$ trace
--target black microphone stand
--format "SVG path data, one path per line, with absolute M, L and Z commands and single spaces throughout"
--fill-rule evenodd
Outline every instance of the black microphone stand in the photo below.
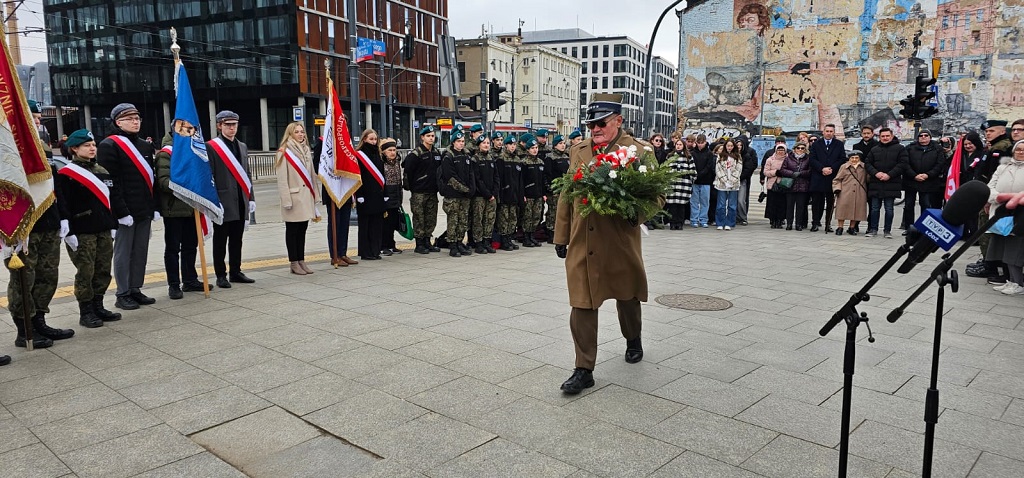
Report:
M 939 287 L 936 298 L 935 325 L 929 388 L 926 392 L 925 413 L 924 419 L 926 426 L 922 464 L 922 476 L 926 478 L 931 476 L 935 426 L 938 420 L 939 402 L 939 393 L 937 386 L 941 333 L 944 305 L 945 286 L 949 285 L 952 292 L 957 293 L 959 288 L 958 275 L 952 268 L 956 260 L 970 249 L 992 225 L 1007 214 L 995 214 L 954 252 L 942 256 L 943 260 L 937 265 L 928 278 L 903 303 L 888 314 L 887 319 L 890 323 L 896 322 L 910 305 L 935 281 Z
M 844 378 L 842 410 L 840 451 L 838 477 L 846 478 L 849 450 L 849 438 L 851 415 L 852 393 L 857 334 L 858 327 L 862 322 L 868 329 L 868 341 L 872 343 L 875 341 L 868 323 L 868 316 L 866 312 L 858 312 L 856 308 L 860 303 L 870 300 L 869 290 L 905 255 L 911 250 L 911 245 L 903 244 L 894 254 L 859 291 L 852 295 L 846 304 L 830 318 L 828 322 L 820 329 L 819 334 L 825 337 L 839 322 L 844 321 L 847 326 L 843 368 Z

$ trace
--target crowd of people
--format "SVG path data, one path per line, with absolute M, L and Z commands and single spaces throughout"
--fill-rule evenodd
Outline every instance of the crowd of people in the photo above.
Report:
M 861 233 L 861 222 L 867 222 L 862 236 L 892 238 L 894 224 L 906 234 L 915 221 L 917 209 L 942 208 L 950 180 L 951 162 L 958 157 L 956 185 L 975 179 L 987 183 L 992 192 L 989 208 L 979 213 L 978 221 L 965 225 L 964 238 L 979 229 L 997 209 L 996 194 L 1024 192 L 1024 143 L 1024 118 L 1007 125 L 1007 121 L 993 120 L 982 122 L 978 131 L 963 132 L 958 138 L 935 138 L 929 130 L 921 130 L 910 145 L 904 145 L 889 127 L 862 126 L 860 139 L 849 152 L 837 137 L 834 125 L 825 125 L 820 139 L 802 131 L 790 148 L 786 137 L 777 136 L 774 147 L 763 154 L 759 179 L 762 189 L 758 200 L 765 201 L 765 216 L 771 228 L 855 236 Z M 657 154 L 682 175 L 667 196 L 667 222 L 672 230 L 682 229 L 687 222 L 694 228 L 716 226 L 720 230 L 731 230 L 738 223 L 746 225 L 750 187 L 758 162 L 745 136 L 721 139 L 711 144 L 704 135 L 673 136 L 672 146 Z M 1024 279 L 1020 270 L 1024 262 L 1024 238 L 995 232 L 983 235 L 979 243 L 982 259 L 966 268 L 968 276 L 983 277 L 1001 293 L 1024 296 Z M 896 223 L 896 201 L 903 197 L 903 209 Z M 656 135 L 650 140 L 656 147 L 664 143 L 664 136 Z

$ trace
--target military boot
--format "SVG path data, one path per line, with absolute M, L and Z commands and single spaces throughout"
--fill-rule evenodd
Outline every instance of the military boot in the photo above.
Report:
M 506 235 L 500 235 L 500 243 L 499 248 L 504 251 L 512 251 L 514 250 L 511 243 L 511 239 Z
M 477 253 L 478 254 L 485 254 L 488 252 L 485 243 L 485 241 L 481 240 L 479 241 L 475 241 L 474 246 L 473 252 Z
M 68 339 L 74 336 L 75 331 L 71 329 L 60 329 L 51 327 L 46 323 L 44 313 L 38 312 L 32 319 L 32 323 L 36 334 L 46 337 L 54 341 Z
M 472 255 L 472 251 L 469 246 L 461 242 L 453 243 L 452 248 L 457 246 L 460 252 L 463 256 L 467 256 Z
M 17 330 L 17 334 L 15 342 L 15 347 L 26 347 L 27 343 L 25 336 L 25 325 L 23 320 L 15 317 L 14 322 Z M 53 341 L 45 336 L 38 334 L 33 334 L 33 348 L 47 348 L 53 346 Z
M 425 240 L 426 245 L 430 253 L 431 252 L 440 252 L 442 246 L 448 248 L 447 240 L 441 237 L 436 239 L 432 246 L 429 236 Z
M 104 308 L 103 301 L 103 296 L 95 296 L 92 302 L 95 316 L 105 322 L 113 321 L 117 321 L 121 319 L 123 315 L 111 311 Z
M 426 244 L 429 239 L 417 238 L 415 240 L 416 244 L 414 252 L 420 254 L 428 254 L 430 251 Z
M 80 325 L 87 328 L 95 328 L 103 326 L 103 321 L 95 315 L 92 301 L 79 301 L 80 315 Z
M 490 239 L 483 241 L 481 243 L 483 247 L 487 253 L 492 254 L 496 253 L 496 251 Z

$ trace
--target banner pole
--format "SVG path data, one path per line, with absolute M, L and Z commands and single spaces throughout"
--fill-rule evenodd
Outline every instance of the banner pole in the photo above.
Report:
M 201 272 L 204 289 L 204 296 L 208 299 L 210 296 L 210 290 L 208 276 L 208 272 L 205 251 L 204 236 L 202 228 L 202 221 L 198 210 L 194 210 L 195 225 L 198 241 L 198 250 L 200 258 Z
M 29 299 L 31 296 L 31 292 L 29 289 L 25 272 L 27 265 L 27 258 L 23 261 L 24 266 L 17 268 L 21 285 L 21 289 L 22 296 L 24 337 L 26 344 L 26 351 L 34 351 L 34 329 L 31 319 L 35 312 L 29 310 Z

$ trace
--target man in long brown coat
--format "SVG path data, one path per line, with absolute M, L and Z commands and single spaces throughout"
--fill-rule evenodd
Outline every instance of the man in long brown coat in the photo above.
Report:
M 606 299 L 615 299 L 622 332 L 627 341 L 625 360 L 630 363 L 642 361 L 643 353 L 640 339 L 641 327 L 641 302 L 648 299 L 647 279 L 642 258 L 640 225 L 645 218 L 626 219 L 622 217 L 591 214 L 584 218 L 579 215 L 574 204 L 572 208 L 560 207 L 557 212 L 554 239 L 558 256 L 564 258 L 571 307 L 570 326 L 575 344 L 576 359 L 575 368 L 570 378 L 560 386 L 565 394 L 576 394 L 594 385 L 593 374 L 598 348 L 598 309 Z M 621 94 L 595 94 L 587 110 L 586 122 L 592 134 L 590 138 L 572 147 L 570 151 L 570 172 L 587 163 L 597 154 L 633 144 L 642 151 L 644 145 L 622 131 Z

